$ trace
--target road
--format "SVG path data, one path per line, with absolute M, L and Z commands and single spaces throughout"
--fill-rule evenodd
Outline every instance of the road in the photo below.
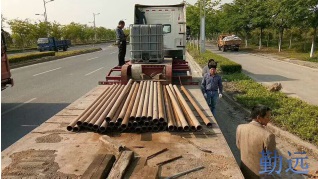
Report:
M 73 50 L 78 50 L 88 48 L 92 48 L 95 46 L 91 45 L 79 45 L 77 46 L 71 46 L 69 49 L 68 47 L 68 51 Z M 9 57 L 17 55 L 29 54 L 31 53 L 40 52 L 37 50 L 29 50 L 25 52 L 17 53 L 7 54 L 8 56 Z M 102 43 L 100 44 L 96 44 L 95 47 L 102 47 L 106 45 L 110 45 L 112 43 Z
M 15 142 L 58 112 L 98 85 L 98 81 L 105 80 L 106 73 L 113 67 L 118 64 L 117 55 L 118 48 L 107 44 L 101 45 L 102 51 L 75 56 L 52 61 L 18 68 L 12 70 L 12 74 L 15 84 L 12 88 L 10 86 L 2 92 L 1 98 L 2 102 L 1 107 L 2 112 L 1 117 L 1 150 L 3 150 Z M 130 57 L 129 51 L 127 52 L 126 58 Z
M 216 46 L 207 45 L 207 49 L 212 51 L 214 53 L 220 55 L 229 59 L 242 65 L 243 71 L 246 74 L 256 81 L 264 84 L 269 85 L 277 82 L 281 83 L 283 88 L 282 92 L 286 93 L 289 96 L 297 97 L 309 103 L 309 104 L 318 105 L 318 85 L 317 81 L 318 77 L 318 69 L 311 68 L 275 59 L 263 56 L 256 55 L 244 52 L 230 52 L 232 51 L 222 52 L 217 50 Z

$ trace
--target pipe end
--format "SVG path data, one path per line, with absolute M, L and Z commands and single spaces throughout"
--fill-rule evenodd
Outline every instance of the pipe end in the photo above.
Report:
M 196 129 L 198 131 L 202 131 L 203 129 L 204 128 L 200 125 L 198 125 Z
M 158 124 L 159 122 L 159 120 L 158 119 L 154 119 L 152 120 L 154 124 Z
M 189 131 L 190 130 L 189 126 L 184 126 L 183 130 L 184 128 L 184 131 Z
M 206 124 L 208 128 L 212 128 L 212 123 L 208 123 Z
M 160 117 L 162 118 L 159 118 L 159 122 L 161 122 L 161 123 L 165 121 L 164 118 Z
M 174 131 L 174 129 L 175 127 L 171 125 L 172 126 L 168 126 L 168 130 L 170 131 Z
M 70 131 L 74 130 L 73 129 L 73 127 L 71 126 L 67 126 L 67 130 Z

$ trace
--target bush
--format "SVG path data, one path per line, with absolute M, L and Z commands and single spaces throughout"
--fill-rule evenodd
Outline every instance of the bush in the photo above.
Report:
M 220 67 L 221 72 L 227 74 L 236 73 L 240 73 L 242 69 L 242 66 L 239 64 L 228 59 L 213 53 L 209 51 L 204 52 L 206 53 L 200 54 L 198 50 L 193 47 L 187 46 L 188 50 L 193 56 L 196 60 L 201 66 L 205 66 L 208 62 L 208 60 L 212 58 L 213 59 L 217 62 L 218 62 L 218 66 Z
M 16 63 L 28 60 L 40 58 L 42 57 L 55 56 L 55 52 L 49 51 L 51 52 L 38 52 L 32 53 L 21 55 L 17 55 L 9 57 L 9 62 L 12 63 Z

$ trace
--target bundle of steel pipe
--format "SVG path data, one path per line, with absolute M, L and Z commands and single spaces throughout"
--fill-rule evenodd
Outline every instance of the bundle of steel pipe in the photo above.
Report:
M 129 82 L 125 85 L 116 84 L 106 88 L 94 101 L 86 110 L 67 126 L 67 130 L 76 132 L 83 129 L 87 129 L 103 133 L 111 131 L 128 132 L 146 132 L 153 131 L 155 132 L 164 130 L 175 131 L 201 131 L 203 128 L 194 114 L 186 100 L 187 98 L 196 110 L 204 122 L 210 128 L 212 125 L 211 121 L 206 117 L 185 87 L 181 86 L 181 90 L 175 85 L 161 85 L 160 82 L 148 81 L 142 81 L 139 83 L 129 80 Z M 185 93 L 186 99 L 182 94 L 181 91 Z

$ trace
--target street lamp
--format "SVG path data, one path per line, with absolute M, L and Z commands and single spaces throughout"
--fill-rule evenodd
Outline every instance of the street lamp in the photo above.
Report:
M 97 14 L 93 13 L 94 21 L 93 20 L 94 26 L 94 34 L 95 32 L 94 36 L 95 44 L 97 42 L 96 31 L 96 27 L 95 16 L 101 14 L 99 13 L 95 13 Z
M 51 0 L 47 1 L 43 0 L 45 12 L 44 11 L 45 22 L 47 22 L 47 15 L 46 8 L 46 4 L 50 2 L 53 2 L 55 0 Z

